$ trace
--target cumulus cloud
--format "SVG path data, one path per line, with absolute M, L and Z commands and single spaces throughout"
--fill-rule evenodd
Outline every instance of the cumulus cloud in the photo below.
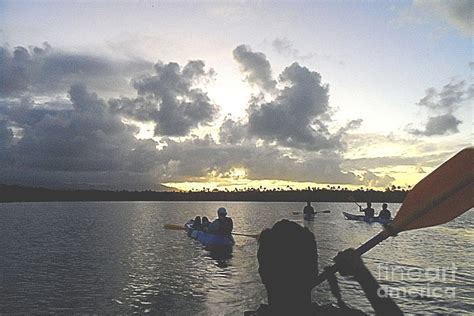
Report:
M 407 131 L 414 135 L 432 136 L 450 134 L 459 132 L 458 127 L 462 122 L 454 116 L 453 112 L 466 102 L 472 100 L 474 97 L 474 85 L 467 85 L 465 81 L 461 80 L 462 81 L 452 81 L 444 86 L 439 91 L 433 87 L 427 89 L 425 95 L 417 104 L 418 105 L 427 108 L 429 112 L 440 113 L 439 115 L 430 116 L 423 130 L 422 129 L 407 127 Z
M 239 45 L 233 50 L 233 54 L 234 58 L 239 64 L 243 72 L 247 75 L 246 80 L 250 83 L 262 89 L 267 92 L 273 92 L 276 86 L 276 81 L 272 77 L 272 73 L 270 64 L 266 57 L 263 53 L 257 52 L 253 52 L 248 46 L 244 45 Z
M 297 63 L 293 63 L 283 71 L 278 80 L 286 86 L 279 90 L 274 100 L 270 102 L 262 102 L 254 98 L 248 109 L 248 117 L 249 134 L 270 142 L 276 141 L 281 146 L 312 150 L 333 149 L 341 146 L 339 135 L 331 135 L 326 123 L 329 119 L 329 86 L 321 83 L 320 74 L 301 66 Z
M 248 135 L 247 132 L 247 126 L 240 121 L 235 121 L 229 118 L 227 118 L 221 125 L 219 131 L 219 139 L 221 143 L 232 144 L 236 144 L 241 142 L 246 139 Z
M 20 46 L 16 47 L 12 50 L 5 46 L 0 48 L 0 97 L 25 95 L 29 93 L 36 94 L 46 94 L 64 92 L 74 83 L 83 83 L 102 91 L 122 91 L 128 89 L 128 83 L 131 77 L 144 71 L 151 67 L 151 63 L 143 60 L 113 60 L 103 57 L 86 54 L 61 51 L 53 48 L 48 43 L 44 43 L 42 47 L 31 47 L 27 48 Z
M 142 177 L 145 182 L 159 160 L 154 140 L 139 140 L 134 137 L 135 129 L 122 123 L 121 117 L 109 111 L 104 100 L 98 98 L 96 94 L 90 93 L 82 85 L 74 85 L 69 91 L 71 103 L 60 110 L 53 110 L 31 102 L 3 101 L 0 105 L 0 116 L 3 122 L 0 126 L 1 144 L 10 144 L 7 151 L 12 160 L 2 169 L 0 182 L 6 181 L 28 185 L 63 184 L 67 181 L 97 184 L 105 179 L 119 178 L 128 174 L 129 177 L 118 183 L 109 183 L 109 187 L 120 187 L 132 178 L 136 180 Z M 23 132 L 19 140 L 12 144 L 12 129 L 5 134 L 5 126 L 15 127 Z M 139 187 L 143 183 L 134 183 Z
M 127 98 L 113 99 L 109 102 L 112 110 L 135 120 L 156 123 L 155 136 L 186 136 L 194 128 L 211 123 L 214 119 L 218 112 L 218 107 L 209 98 L 206 92 L 199 88 L 198 84 L 209 79 L 214 73 L 213 69 L 206 71 L 204 61 L 197 60 L 189 62 L 183 67 L 176 63 L 170 63 L 166 64 L 159 62 L 154 66 L 155 74 L 142 76 L 133 80 L 132 83 L 138 94 L 137 98 Z

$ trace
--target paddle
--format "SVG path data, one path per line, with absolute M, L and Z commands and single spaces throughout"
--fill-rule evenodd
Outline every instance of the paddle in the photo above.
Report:
M 413 187 L 406 197 L 399 211 L 392 222 L 382 231 L 377 235 L 356 249 L 356 254 L 361 255 L 368 251 L 384 240 L 391 236 L 395 236 L 401 232 L 414 229 L 434 226 L 448 222 L 465 212 L 474 206 L 474 177 L 472 165 L 474 158 L 474 147 L 470 147 L 462 150 L 453 157 L 444 163 L 423 179 Z M 335 264 L 326 270 L 315 279 L 314 286 L 323 282 L 330 274 L 334 274 L 339 269 Z
M 314 212 L 314 214 L 325 213 L 329 213 L 332 211 L 328 210 L 323 210 L 325 211 L 318 211 Z M 304 213 L 300 212 L 296 212 L 296 211 L 292 213 L 295 215 L 300 215 Z
M 181 225 L 171 224 L 165 224 L 164 227 L 165 229 L 176 230 L 185 230 L 185 227 Z M 232 232 L 232 235 L 242 236 L 254 238 L 258 240 L 260 234 L 248 234 L 242 233 Z
M 363 207 L 359 204 L 357 202 L 353 196 L 350 196 L 351 201 L 355 203 L 361 210 L 362 208 Z

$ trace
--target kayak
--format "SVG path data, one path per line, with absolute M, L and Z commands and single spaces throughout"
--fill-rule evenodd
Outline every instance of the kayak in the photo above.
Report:
M 377 217 L 373 217 L 366 221 L 364 215 L 356 215 L 345 212 L 343 212 L 344 217 L 348 220 L 352 220 L 363 221 L 369 223 L 374 223 L 374 222 L 382 224 L 387 224 L 391 222 L 391 219 L 384 219 Z
M 315 217 L 315 214 L 304 214 L 303 218 L 305 219 L 303 220 L 310 221 L 314 221 Z
M 213 234 L 199 230 L 193 229 L 194 220 L 191 220 L 184 225 L 184 226 L 188 236 L 198 241 L 202 244 L 208 248 L 214 249 L 218 248 L 219 249 L 223 249 L 230 248 L 236 243 L 231 235 L 221 235 Z

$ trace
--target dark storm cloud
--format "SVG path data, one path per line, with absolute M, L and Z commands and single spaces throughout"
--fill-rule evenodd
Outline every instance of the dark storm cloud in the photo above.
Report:
M 271 142 L 275 141 L 282 146 L 298 148 L 310 150 L 335 149 L 341 146 L 339 135 L 331 135 L 326 124 L 329 119 L 329 86 L 321 83 L 320 74 L 301 66 L 296 62 L 285 69 L 279 77 L 279 81 L 287 86 L 280 90 L 274 100 L 270 102 L 252 102 L 248 108 L 249 134 Z
M 158 160 L 156 144 L 153 140 L 138 140 L 133 136 L 137 130 L 122 123 L 121 117 L 109 111 L 105 102 L 93 93 L 89 93 L 82 85 L 74 85 L 69 92 L 71 103 L 69 109 L 53 110 L 46 109 L 39 105 L 26 102 L 9 102 L 4 100 L 0 106 L 0 134 L 5 134 L 5 126 L 13 126 L 20 130 L 22 135 L 13 145 L 11 134 L 7 129 L 7 137 L 1 136 L 2 144 L 10 144 L 8 151 L 9 156 L 14 158 L 2 173 L 0 182 L 9 176 L 11 181 L 27 181 L 31 184 L 62 182 L 69 176 L 69 181 L 97 183 L 100 178 L 113 178 L 115 174 L 141 174 L 145 180 L 149 172 L 155 167 Z M 120 183 L 109 183 L 110 187 L 115 184 L 120 188 Z M 36 174 L 37 180 L 31 176 Z M 16 175 L 12 170 L 17 171 Z
M 251 51 L 250 47 L 244 45 L 240 45 L 234 49 L 233 53 L 234 59 L 238 62 L 241 67 L 242 71 L 247 75 L 246 80 L 250 83 L 260 88 L 267 92 L 273 92 L 276 86 L 276 81 L 272 77 L 272 73 L 270 64 L 266 57 L 263 53 Z
M 189 62 L 182 69 L 179 64 L 175 63 L 164 64 L 160 62 L 154 66 L 155 74 L 142 76 L 133 80 L 133 85 L 139 94 L 135 99 L 128 98 L 114 99 L 109 102 L 112 109 L 117 112 L 136 120 L 156 123 L 155 136 L 186 136 L 194 128 L 211 123 L 214 119 L 218 112 L 218 107 L 209 98 L 206 92 L 196 86 L 214 75 L 213 69 L 206 71 L 204 61 L 197 60 Z
M 129 78 L 150 68 L 152 64 L 142 60 L 112 60 L 102 57 L 84 54 L 67 52 L 54 49 L 46 43 L 41 47 L 15 47 L 12 52 L 8 47 L 0 47 L 0 97 L 10 96 L 17 96 L 28 93 L 48 94 L 52 93 L 65 92 L 71 84 L 80 83 L 88 84 L 98 90 L 107 91 L 119 91 L 128 87 Z
M 425 107 L 431 112 L 441 112 L 442 114 L 429 117 L 424 129 L 420 129 L 408 127 L 407 131 L 413 135 L 436 136 L 450 134 L 459 132 L 458 127 L 462 122 L 454 116 L 453 112 L 466 102 L 471 101 L 474 97 L 474 85 L 467 85 L 463 79 L 462 81 L 453 81 L 447 84 L 439 91 L 432 87 L 426 90 L 426 94 L 417 104 L 420 106 Z

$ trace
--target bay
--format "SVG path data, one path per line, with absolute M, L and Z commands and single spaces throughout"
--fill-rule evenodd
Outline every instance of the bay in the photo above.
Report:
M 319 250 L 319 268 L 329 265 L 337 252 L 350 247 L 356 247 L 380 231 L 381 225 L 344 220 L 341 211 L 358 212 L 353 203 L 312 203 L 316 210 L 331 210 L 331 214 L 318 214 L 314 222 L 306 222 L 293 212 L 302 210 L 304 203 L 207 202 L 50 202 L 44 203 L 16 203 L 0 204 L 0 313 L 86 313 L 115 314 L 148 313 L 160 315 L 241 315 L 246 310 L 253 310 L 266 300 L 265 288 L 260 282 L 256 254 L 258 245 L 255 239 L 235 236 L 236 244 L 231 255 L 226 257 L 216 257 L 182 232 L 163 229 L 164 224 L 182 224 L 197 215 L 214 218 L 218 206 L 226 207 L 234 222 L 235 232 L 256 233 L 284 218 L 295 221 L 311 230 L 315 235 Z M 378 246 L 363 257 L 366 264 L 382 285 L 387 286 L 403 311 L 410 313 L 474 313 L 474 218 L 472 210 L 446 225 L 403 233 Z M 351 306 L 370 312 L 370 305 L 357 284 L 351 280 L 339 277 L 343 298 Z M 334 302 L 327 285 L 323 284 L 313 290 L 313 300 L 319 303 Z M 401 205 L 391 204 L 389 208 L 395 212 Z M 374 208 L 380 211 L 381 205 L 374 202 Z

